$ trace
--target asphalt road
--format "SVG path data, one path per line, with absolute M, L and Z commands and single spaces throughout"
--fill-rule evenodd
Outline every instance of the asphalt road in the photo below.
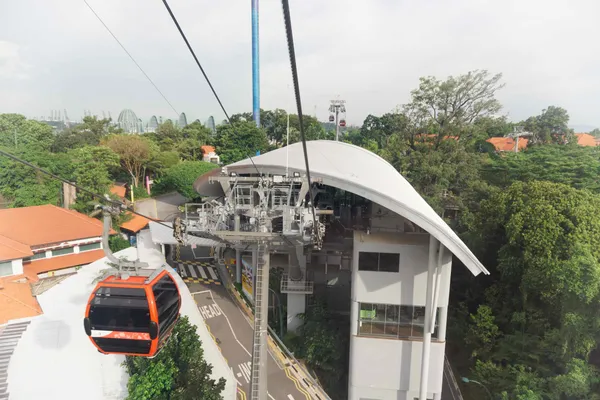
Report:
M 249 399 L 250 390 L 251 358 L 253 329 L 243 312 L 237 305 L 223 286 L 192 283 L 188 285 L 198 305 L 200 311 L 236 378 L 238 382 L 238 387 L 244 394 L 237 393 L 239 399 Z M 268 376 L 268 391 L 270 400 L 298 400 L 311 399 L 308 395 L 298 389 L 294 380 L 290 378 L 286 372 L 273 356 L 269 353 L 267 364 Z
M 147 216 L 165 221 L 173 221 L 175 217 L 179 215 L 178 206 L 185 204 L 188 200 L 177 192 L 160 195 L 150 199 L 141 199 L 135 202 L 135 210 L 140 213 Z

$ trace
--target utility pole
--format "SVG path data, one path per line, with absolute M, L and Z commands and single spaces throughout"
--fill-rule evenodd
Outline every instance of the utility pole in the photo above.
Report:
M 335 141 L 339 141 L 339 130 L 340 126 L 345 126 L 346 124 L 345 119 L 339 120 L 339 113 L 341 112 L 345 114 L 346 111 L 345 106 L 345 100 L 341 100 L 331 100 L 329 110 L 331 113 L 335 113 L 336 137 Z M 330 117 L 330 122 L 333 122 L 333 114 Z

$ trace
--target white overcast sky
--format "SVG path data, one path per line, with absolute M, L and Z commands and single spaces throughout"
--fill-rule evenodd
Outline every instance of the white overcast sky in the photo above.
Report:
M 537 114 L 550 104 L 568 109 L 572 125 L 600 127 L 600 0 L 290 0 L 304 112 L 326 119 L 329 100 L 338 96 L 347 101 L 347 121 L 359 125 L 368 114 L 382 114 L 407 101 L 420 76 L 433 75 L 442 78 L 478 68 L 503 73 L 506 86 L 498 95 L 512 121 Z M 0 0 L 0 112 L 19 112 L 31 117 L 48 116 L 51 109 L 67 110 L 71 119 L 80 119 L 85 108 L 97 114 L 110 110 L 114 119 L 123 108 L 131 108 L 145 121 L 153 114 L 173 119 L 174 113 L 81 0 Z M 221 122 L 222 113 L 160 0 L 87 0 L 180 113 L 186 112 L 189 121 L 199 117 L 202 122 L 211 114 Z M 172 0 L 168 1 L 229 113 L 252 110 L 251 75 L 251 0 Z M 260 0 L 261 107 L 265 109 L 294 107 L 281 4 L 279 0 Z

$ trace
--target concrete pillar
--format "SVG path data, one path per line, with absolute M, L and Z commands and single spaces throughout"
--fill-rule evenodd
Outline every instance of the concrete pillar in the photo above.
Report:
M 241 254 L 241 250 L 240 249 L 236 249 L 236 270 L 235 279 L 236 283 L 241 284 L 242 268 Z
M 302 325 L 302 321 L 299 317 L 299 314 L 304 314 L 306 310 L 306 294 L 295 294 L 287 293 L 287 329 L 294 332 Z
M 421 362 L 421 373 L 419 391 L 419 400 L 426 400 L 429 378 L 430 355 L 431 345 L 431 323 L 434 289 L 434 278 L 437 258 L 438 242 L 436 238 L 430 235 L 428 262 L 428 268 L 426 292 L 425 318 L 424 327 L 423 346 Z
M 165 244 L 163 244 L 165 243 L 161 244 L 161 251 L 163 255 L 166 255 Z
M 441 400 L 441 393 L 434 393 L 433 398 L 433 400 Z
M 437 340 L 441 341 L 445 341 L 446 339 L 447 320 L 448 308 L 447 306 L 443 307 L 440 307 L 439 314 L 439 322 Z

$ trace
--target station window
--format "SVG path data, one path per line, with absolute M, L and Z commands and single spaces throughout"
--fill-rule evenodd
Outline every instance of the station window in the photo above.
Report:
M 366 252 L 359 252 L 358 269 L 362 271 L 395 272 L 399 272 L 400 258 L 400 253 L 388 253 Z
M 419 339 L 423 337 L 425 316 L 425 307 L 421 306 L 391 305 L 387 304 L 365 303 L 360 303 L 359 306 L 358 336 L 367 336 L 386 337 L 400 339 Z M 438 336 L 438 323 L 440 311 L 438 310 L 436 318 L 435 328 L 432 338 L 437 340 Z

